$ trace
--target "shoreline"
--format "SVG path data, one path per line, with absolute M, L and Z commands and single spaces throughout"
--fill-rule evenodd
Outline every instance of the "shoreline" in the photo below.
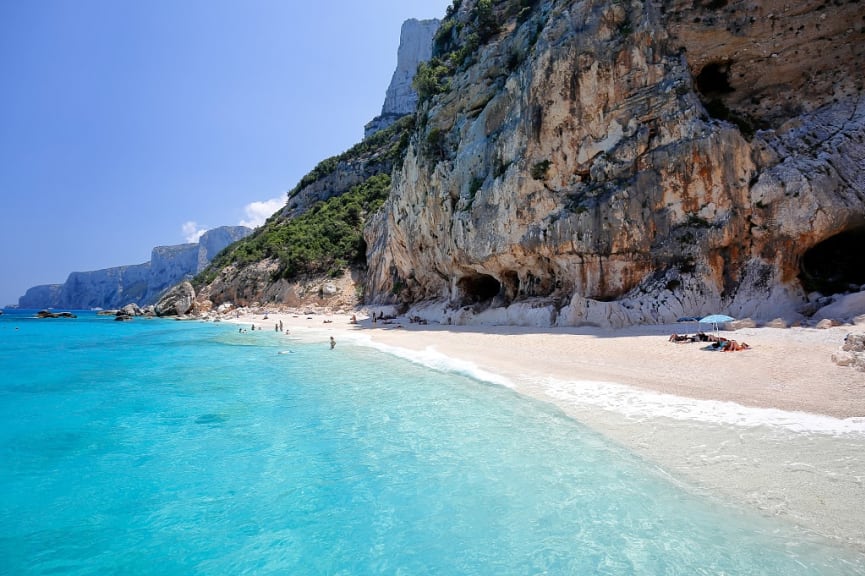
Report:
M 405 317 L 377 325 L 359 314 L 358 324 L 350 324 L 351 314 L 270 313 L 265 321 L 260 313 L 227 320 L 236 324 L 256 323 L 266 331 L 282 320 L 292 337 L 325 345 L 332 335 L 337 341 L 372 347 L 434 368 L 460 372 L 513 389 L 517 393 L 555 406 L 569 417 L 606 436 L 700 493 L 788 522 L 801 530 L 804 538 L 814 534 L 865 555 L 865 525 L 859 512 L 865 493 L 865 376 L 855 369 L 836 366 L 830 355 L 839 350 L 845 335 L 857 328 L 745 328 L 720 334 L 750 344 L 751 350 L 725 353 L 704 350 L 705 343 L 669 343 L 669 335 L 685 326 L 654 325 L 620 329 L 579 328 L 551 329 L 494 326 L 476 327 L 411 324 Z
M 313 335 L 317 333 L 342 333 L 354 340 L 366 338 L 376 344 L 418 352 L 432 350 L 447 357 L 469 362 L 487 372 L 514 380 L 552 378 L 559 381 L 582 381 L 612 383 L 645 391 L 697 400 L 731 402 L 747 407 L 807 413 L 841 419 L 865 419 L 865 374 L 853 368 L 838 366 L 831 361 L 832 353 L 839 352 L 847 333 L 865 328 L 846 326 L 827 328 L 746 328 L 720 332 L 721 336 L 748 343 L 752 349 L 729 353 L 706 350 L 708 342 L 669 343 L 669 335 L 694 325 L 652 325 L 614 329 L 590 328 L 539 328 L 504 326 L 455 326 L 413 324 L 403 317 L 374 325 L 368 317 L 359 317 L 357 324 L 350 324 L 351 314 L 271 312 L 265 320 L 262 314 L 249 314 L 225 320 L 237 324 L 258 324 L 260 328 L 273 331 L 275 322 L 283 321 L 285 328 Z

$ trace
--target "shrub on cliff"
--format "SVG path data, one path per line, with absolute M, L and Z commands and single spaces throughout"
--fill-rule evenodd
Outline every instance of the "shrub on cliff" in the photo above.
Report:
M 408 146 L 409 136 L 414 127 L 414 115 L 408 115 L 396 121 L 393 125 L 370 136 L 341 154 L 323 160 L 311 171 L 304 176 L 300 181 L 288 194 L 289 198 L 293 197 L 304 188 L 336 171 L 342 162 L 349 163 L 361 160 L 368 156 L 375 156 L 377 160 L 383 163 L 398 163 L 403 158 Z
M 232 249 L 219 255 L 210 267 L 197 278 L 198 285 L 211 282 L 220 270 L 229 265 L 241 267 L 266 259 L 278 258 L 279 266 L 274 278 L 292 278 L 304 274 L 327 273 L 333 275 L 341 273 L 347 265 L 364 264 L 366 247 L 362 234 L 362 230 L 367 218 L 381 207 L 389 192 L 391 181 L 389 174 L 377 174 L 344 194 L 319 203 L 303 214 L 290 220 L 271 221 L 253 234 L 233 245 Z

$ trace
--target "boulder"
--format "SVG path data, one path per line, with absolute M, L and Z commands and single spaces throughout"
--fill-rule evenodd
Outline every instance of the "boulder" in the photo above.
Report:
M 850 333 L 846 336 L 844 345 L 842 347 L 842 351 L 865 353 L 865 333 L 859 334 Z
M 161 297 L 155 306 L 155 312 L 157 316 L 181 316 L 187 314 L 192 308 L 195 297 L 195 292 L 190 282 L 184 281 L 170 289 L 165 295 Z
M 832 355 L 832 359 L 837 365 L 857 368 L 859 370 L 865 372 L 865 333 L 851 333 L 846 336 L 841 351 Z
M 857 292 L 849 294 L 837 296 L 834 300 L 816 312 L 813 318 L 817 320 L 828 319 L 847 321 L 852 321 L 853 318 L 865 313 L 865 292 Z
M 132 317 L 143 315 L 141 309 L 136 303 L 131 303 L 123 307 L 116 315 L 119 316 L 120 314 Z
M 749 318 L 744 318 L 728 323 L 729 327 L 736 330 L 747 328 L 753 328 L 757 326 L 757 323 L 753 319 Z

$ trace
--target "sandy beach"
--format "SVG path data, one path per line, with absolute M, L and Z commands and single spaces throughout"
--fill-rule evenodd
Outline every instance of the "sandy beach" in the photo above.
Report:
M 825 329 L 799 328 L 744 328 L 719 334 L 751 345 L 750 350 L 728 353 L 707 350 L 707 343 L 669 343 L 670 333 L 694 332 L 695 325 L 655 325 L 613 330 L 594 328 L 547 329 L 497 326 L 471 327 L 415 324 L 402 317 L 373 324 L 367 316 L 358 314 L 358 324 L 351 324 L 349 314 L 268 313 L 268 318 L 250 312 L 230 321 L 273 331 L 280 320 L 293 337 L 326 345 L 332 335 L 340 343 L 368 345 L 435 366 L 446 366 L 507 386 L 520 394 L 554 405 L 569 416 L 637 454 L 690 489 L 788 521 L 802 530 L 803 535 L 816 534 L 865 553 L 865 513 L 860 512 L 865 492 L 865 373 L 832 362 L 848 333 L 865 331 L 862 326 L 841 326 Z

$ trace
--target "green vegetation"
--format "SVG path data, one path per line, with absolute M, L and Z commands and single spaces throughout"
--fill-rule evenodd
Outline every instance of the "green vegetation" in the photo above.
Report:
M 509 161 L 505 162 L 503 159 L 499 158 L 496 161 L 494 172 L 494 178 L 497 179 L 505 175 L 508 169 L 513 162 Z
M 365 155 L 377 153 L 382 155 L 378 160 L 382 162 L 397 162 L 403 158 L 408 146 L 410 135 L 414 127 L 414 115 L 409 115 L 400 119 L 391 126 L 370 136 L 343 153 L 323 160 L 310 172 L 304 176 L 301 180 L 288 194 L 289 199 L 302 189 L 327 176 L 335 171 L 341 162 L 349 162 L 359 159 Z
M 445 92 L 449 89 L 449 83 L 447 79 L 451 72 L 449 68 L 442 63 L 438 58 L 434 58 L 427 62 L 421 62 L 412 83 L 412 85 L 418 95 L 419 101 L 423 102 L 438 94 Z
M 475 10 L 475 20 L 478 34 L 481 42 L 485 42 L 500 31 L 500 25 L 493 10 L 492 0 L 478 0 Z
M 269 258 L 278 258 L 279 268 L 274 278 L 293 278 L 302 274 L 326 273 L 337 276 L 350 264 L 364 263 L 366 246 L 362 236 L 362 229 L 368 217 L 382 206 L 390 190 L 391 180 L 389 174 L 377 174 L 343 195 L 317 204 L 305 213 L 291 220 L 269 223 L 250 236 L 233 245 L 233 249 L 220 254 L 208 269 L 197 278 L 197 283 L 210 283 L 215 277 L 219 270 L 231 264 L 242 266 Z
M 443 160 L 447 157 L 446 134 L 443 130 L 437 128 L 433 128 L 428 133 L 425 141 L 426 145 L 425 152 L 437 160 Z
M 447 10 L 446 16 L 434 38 L 432 60 L 420 65 L 416 74 L 413 86 L 418 93 L 421 103 L 450 89 L 449 79 L 453 74 L 469 65 L 480 46 L 486 43 L 501 32 L 504 22 L 513 17 L 521 24 L 529 19 L 540 0 L 478 0 L 471 11 L 463 14 L 458 13 L 462 5 L 461 0 L 455 0 Z M 512 59 L 512 65 L 516 66 L 525 56 L 517 53 Z
M 462 4 L 462 0 L 453 0 L 452 5 L 447 8 L 446 13 L 446 19 L 450 18 L 456 14 L 460 8 Z
M 544 160 L 537 163 L 532 166 L 531 173 L 532 178 L 536 180 L 543 181 L 547 180 L 547 174 L 551 164 L 551 160 Z
M 483 178 L 476 177 L 472 179 L 469 189 L 469 205 L 473 204 L 477 193 L 482 187 L 484 182 Z

